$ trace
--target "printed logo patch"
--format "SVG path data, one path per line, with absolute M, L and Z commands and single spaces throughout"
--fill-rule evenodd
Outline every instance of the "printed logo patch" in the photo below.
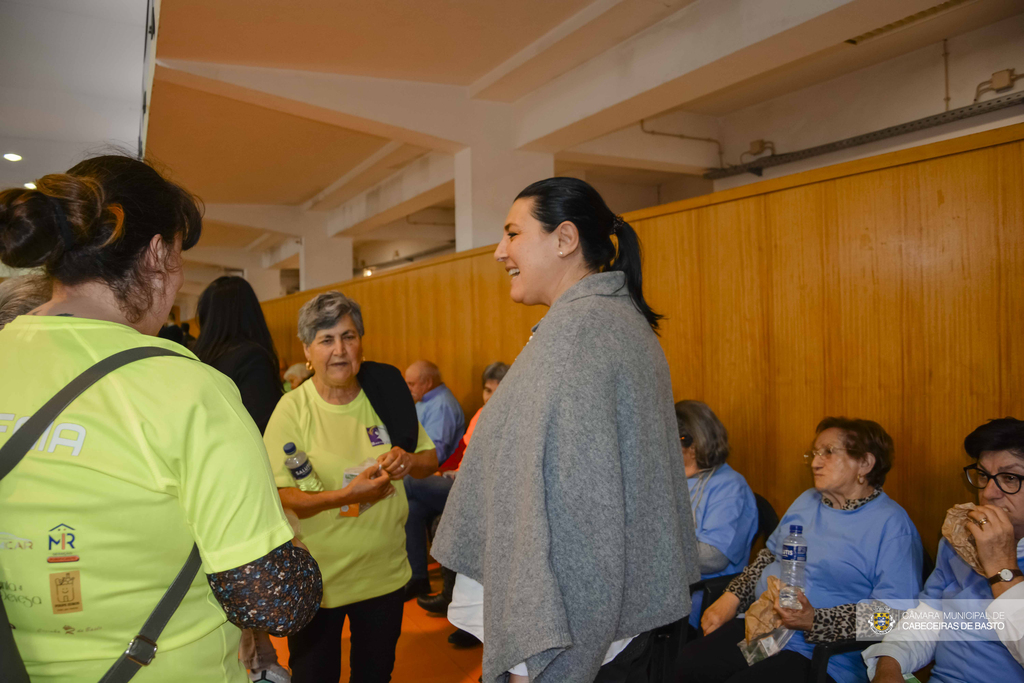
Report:
M 56 574 L 50 574 L 50 589 L 52 609 L 54 614 L 64 614 L 74 612 L 79 612 L 83 610 L 81 595 L 80 572 L 73 571 Z
M 370 444 L 373 447 L 385 445 L 391 445 L 391 440 L 386 428 L 382 425 L 367 428 L 366 430 L 369 438 Z
M 48 531 L 48 550 L 50 555 L 47 559 L 48 564 L 59 563 L 78 562 L 80 558 L 77 553 L 76 542 L 76 533 L 74 528 L 62 523 Z

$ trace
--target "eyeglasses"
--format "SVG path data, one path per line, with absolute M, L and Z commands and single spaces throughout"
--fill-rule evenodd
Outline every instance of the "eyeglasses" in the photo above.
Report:
M 990 480 L 994 480 L 998 488 L 1004 493 L 1010 495 L 1018 493 L 1021 489 L 1024 476 L 1006 472 L 1003 472 L 993 475 L 980 468 L 976 463 L 963 468 L 963 470 L 967 483 L 978 489 L 982 489 L 986 488 Z
M 852 454 L 856 452 L 841 446 L 829 446 L 822 449 L 812 450 L 807 451 L 803 455 L 806 464 L 811 464 L 816 457 L 820 456 L 827 462 L 835 453 L 844 452 Z

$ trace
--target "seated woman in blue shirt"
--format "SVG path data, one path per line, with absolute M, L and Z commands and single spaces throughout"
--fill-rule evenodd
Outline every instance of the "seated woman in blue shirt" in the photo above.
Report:
M 979 490 L 979 505 L 969 513 L 968 532 L 973 536 L 983 574 L 976 571 L 960 557 L 945 538 L 940 541 L 936 566 L 920 594 L 921 605 L 910 611 L 884 641 L 865 650 L 862 656 L 876 683 L 902 683 L 904 673 L 911 673 L 934 661 L 930 680 L 939 683 L 978 681 L 1024 681 L 1024 525 L 1024 421 L 1004 417 L 981 425 L 964 440 L 965 451 L 977 462 L 963 469 L 969 484 Z M 904 623 L 945 621 L 954 615 L 986 610 L 991 615 L 1004 615 L 1003 629 L 982 630 L 976 627 L 986 619 L 966 619 L 974 624 L 943 624 L 941 630 L 905 630 L 899 627 Z
M 803 456 L 813 472 L 814 488 L 802 493 L 786 512 L 758 557 L 731 583 L 722 597 L 706 609 L 700 624 L 706 636 L 686 645 L 680 656 L 680 680 L 694 683 L 796 681 L 807 677 L 814 645 L 856 637 L 856 603 L 869 598 L 886 603 L 914 596 L 920 590 L 923 552 L 919 535 L 906 512 L 880 489 L 893 460 L 893 440 L 878 423 L 866 420 L 829 417 L 819 423 L 811 450 Z M 749 667 L 736 644 L 745 637 L 744 621 L 736 617 L 766 591 L 768 576 L 779 576 L 781 545 L 791 525 L 801 525 L 808 546 L 805 587 L 800 597 L 801 609 L 796 610 L 774 605 L 785 627 L 796 631 L 782 651 Z M 827 676 L 837 683 L 866 683 L 866 669 L 857 652 L 831 657 Z
M 726 463 L 730 450 L 727 431 L 712 410 L 701 401 L 686 400 L 675 403 L 675 408 L 698 545 L 701 580 L 739 572 L 747 565 L 752 543 L 757 530 L 758 518 L 755 497 L 745 478 Z M 703 590 L 693 594 L 690 623 L 694 629 L 698 628 Z

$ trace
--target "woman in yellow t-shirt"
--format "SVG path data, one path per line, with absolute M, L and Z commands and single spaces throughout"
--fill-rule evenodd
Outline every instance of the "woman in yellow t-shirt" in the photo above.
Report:
M 159 639 L 159 653 L 135 680 L 152 683 L 185 681 L 244 683 L 248 677 L 238 661 L 239 626 L 287 635 L 310 621 L 321 597 L 321 576 L 309 553 L 290 544 L 293 534 L 275 494 L 260 435 L 230 380 L 199 361 L 181 345 L 153 337 L 166 320 L 183 281 L 181 252 L 198 242 L 202 219 L 195 198 L 142 162 L 127 157 L 102 155 L 36 181 L 36 188 L 0 191 L 0 261 L 11 267 L 40 268 L 54 281 L 51 300 L 6 325 L 0 335 L 0 445 L 62 387 L 97 361 L 134 347 L 163 347 L 186 357 L 153 357 L 115 370 L 79 396 L 0 484 L 0 591 L 21 657 L 33 682 L 96 683 L 126 649 L 197 544 L 206 576 L 197 576 Z
M 407 476 L 423 479 L 438 468 L 434 445 L 416 418 L 412 397 L 397 367 L 362 361 L 363 319 L 358 303 L 335 291 L 322 293 L 301 307 L 297 329 L 314 376 L 281 399 L 268 424 L 264 437 L 282 502 L 303 520 L 301 538 L 322 568 L 325 594 L 319 612 L 307 628 L 289 637 L 290 666 L 294 683 L 338 681 L 341 674 L 341 634 L 346 617 L 350 623 L 352 643 L 350 662 L 352 683 L 389 682 L 403 615 L 403 588 L 412 575 L 405 549 L 405 524 L 408 508 L 402 480 Z M 316 493 L 299 490 L 285 463 L 284 446 L 290 442 L 306 454 L 325 490 Z M 346 473 L 359 475 L 346 484 Z

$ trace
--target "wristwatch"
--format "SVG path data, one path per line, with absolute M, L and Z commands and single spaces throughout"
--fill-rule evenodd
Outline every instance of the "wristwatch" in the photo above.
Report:
M 988 583 L 993 586 L 998 583 L 1012 581 L 1016 577 L 1020 577 L 1024 576 L 1024 572 L 1018 569 L 1002 569 L 993 576 L 988 578 Z

